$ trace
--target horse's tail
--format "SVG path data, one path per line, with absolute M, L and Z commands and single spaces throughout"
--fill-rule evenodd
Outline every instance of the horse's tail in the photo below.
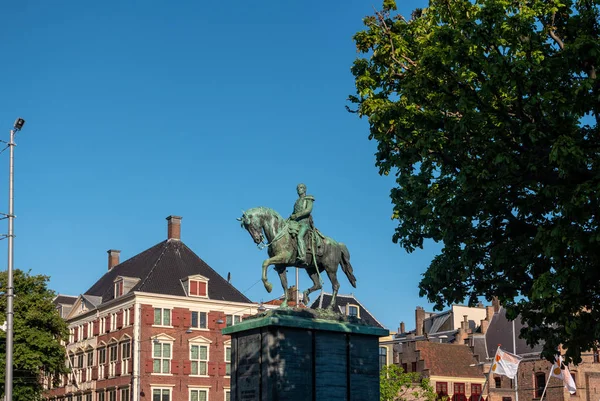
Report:
M 353 273 L 353 269 L 350 260 L 350 255 L 348 250 L 344 243 L 340 243 L 341 251 L 341 263 L 342 269 L 346 275 L 349 281 L 354 288 L 356 288 L 356 278 Z

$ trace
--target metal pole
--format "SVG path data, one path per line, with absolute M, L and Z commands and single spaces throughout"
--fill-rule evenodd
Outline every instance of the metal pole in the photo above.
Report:
M 13 305 L 14 295 L 13 271 L 14 231 L 14 189 L 13 185 L 14 177 L 14 149 L 15 145 L 14 141 L 15 133 L 15 129 L 10 130 L 10 140 L 8 144 L 9 150 L 9 199 L 8 222 L 8 272 L 7 295 L 7 320 L 6 343 L 6 362 L 5 385 L 5 401 L 13 401 L 13 337 L 14 309 Z
M 513 319 L 512 323 L 513 345 L 513 349 L 514 355 L 517 355 L 516 344 L 515 322 Z M 514 382 L 515 388 L 515 401 L 519 401 L 518 390 L 518 369 L 517 367 L 517 372 L 515 376 Z
M 299 307 L 300 300 L 299 297 L 299 270 L 300 269 L 296 268 L 296 278 L 295 276 L 296 282 L 296 307 Z

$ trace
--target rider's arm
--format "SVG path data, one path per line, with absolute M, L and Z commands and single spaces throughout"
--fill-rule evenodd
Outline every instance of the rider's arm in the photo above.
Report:
M 295 219 L 298 220 L 307 217 L 311 214 L 313 206 L 313 200 L 311 199 L 307 199 L 306 206 L 306 208 L 300 212 L 296 214 L 295 215 Z

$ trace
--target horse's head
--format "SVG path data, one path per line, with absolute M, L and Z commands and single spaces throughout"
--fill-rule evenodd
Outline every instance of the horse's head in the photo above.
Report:
M 253 209 L 249 209 L 251 210 L 245 211 L 244 210 L 241 218 L 236 219 L 241 222 L 241 227 L 247 230 L 256 244 L 262 243 L 264 238 L 263 233 L 262 226 L 260 223 L 260 216 L 257 215 Z

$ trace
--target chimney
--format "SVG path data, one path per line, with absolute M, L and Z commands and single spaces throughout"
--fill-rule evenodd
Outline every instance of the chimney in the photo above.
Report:
M 486 333 L 490 322 L 486 319 L 482 319 L 481 322 L 481 333 L 484 334 Z
M 108 255 L 108 270 L 110 270 L 114 267 L 120 263 L 120 250 L 116 250 L 112 249 L 107 251 Z
M 494 296 L 492 300 L 492 303 L 494 310 L 495 313 L 498 313 L 500 308 L 500 303 L 498 299 L 498 297 Z
M 404 322 L 400 322 L 399 331 L 400 334 L 402 334 L 406 332 L 405 329 L 405 324 Z
M 181 240 L 181 221 L 182 217 L 180 216 L 175 216 L 171 215 L 166 218 L 168 222 L 168 239 Z
M 417 306 L 415 312 L 415 316 L 416 330 L 415 334 L 418 336 L 422 336 L 423 334 L 423 329 L 425 317 L 425 312 L 423 308 L 419 306 Z
M 461 323 L 461 327 L 465 332 L 469 328 L 468 317 L 468 315 L 463 315 L 463 321 Z
M 489 322 L 491 322 L 492 319 L 494 314 L 494 306 L 487 306 L 486 309 L 486 320 Z

